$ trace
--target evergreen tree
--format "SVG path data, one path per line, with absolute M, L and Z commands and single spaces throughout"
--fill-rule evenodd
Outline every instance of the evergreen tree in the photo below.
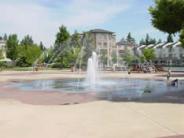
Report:
M 145 45 L 149 45 L 150 43 L 150 39 L 149 34 L 146 34 L 145 43 Z
M 145 45 L 145 42 L 143 38 L 140 40 L 139 46 L 140 45 Z
M 4 40 L 6 41 L 7 39 L 7 34 L 4 34 L 3 39 Z
M 71 45 L 74 47 L 81 47 L 80 36 L 78 32 L 76 30 L 73 35 L 71 37 Z
M 46 49 L 42 42 L 42 40 L 39 45 L 40 49 L 43 51 Z
M 29 46 L 33 45 L 34 43 L 32 37 L 28 35 L 26 35 L 22 40 L 20 44 L 22 45 Z
M 162 40 L 160 38 L 157 42 L 157 44 L 162 43 Z
M 59 31 L 56 35 L 55 45 L 58 46 L 62 44 L 64 42 L 69 39 L 70 35 L 69 32 L 68 32 L 66 27 L 62 25 L 63 26 L 59 27 Z
M 13 60 L 15 60 L 17 58 L 17 54 L 18 50 L 17 52 L 18 43 L 18 39 L 16 34 L 12 34 L 11 36 L 10 34 L 6 42 L 7 57 Z
M 169 34 L 167 38 L 167 42 L 173 42 L 173 38 L 171 34 Z
M 135 39 L 132 37 L 130 31 L 127 36 L 126 40 L 128 43 L 135 44 Z
M 69 32 L 68 32 L 66 27 L 62 25 L 63 26 L 59 27 L 59 30 L 57 34 L 56 33 L 56 38 L 54 47 L 53 52 L 52 52 L 55 58 L 54 58 L 59 65 L 60 63 L 60 67 L 64 67 L 65 65 L 64 57 L 66 56 L 70 48 L 69 46 L 70 44 L 69 38 L 70 40 L 70 36 Z

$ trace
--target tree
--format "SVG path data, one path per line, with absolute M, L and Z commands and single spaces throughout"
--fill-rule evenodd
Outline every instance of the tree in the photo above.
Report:
M 180 42 L 182 43 L 182 47 L 184 47 L 184 27 L 181 31 L 180 36 Z
M 127 36 L 126 40 L 128 43 L 135 44 L 135 39 L 132 37 L 130 31 Z
M 59 31 L 56 35 L 55 45 L 53 51 L 53 55 L 54 53 L 57 57 L 56 62 L 61 63 L 59 64 L 64 64 L 63 61 L 65 55 L 66 57 L 66 52 L 69 46 L 69 41 L 68 41 L 70 37 L 70 36 L 69 32 L 68 32 L 66 27 L 62 25 L 63 26 L 59 27 Z
M 3 57 L 3 51 L 4 50 L 0 49 L 0 59 L 4 58 Z
M 157 44 L 162 43 L 162 40 L 160 38 L 157 42 Z
M 171 38 L 172 34 L 174 34 L 178 32 L 182 29 L 182 27 L 184 24 L 184 0 L 155 0 L 155 6 L 149 8 L 149 11 L 152 17 L 152 23 L 154 27 L 161 31 L 165 32 L 169 34 L 168 38 Z M 171 41 L 171 39 L 168 40 Z
M 26 35 L 22 40 L 20 44 L 22 45 L 29 46 L 33 45 L 34 43 L 32 37 L 28 35 Z
M 13 35 L 9 35 L 8 40 L 7 38 L 6 45 L 7 57 L 13 60 L 15 60 L 17 57 L 17 51 L 18 53 L 17 49 L 18 43 L 18 39 L 16 34 L 11 34 Z
M 73 35 L 71 37 L 71 45 L 74 47 L 81 47 L 80 36 L 78 32 L 76 30 Z
M 3 39 L 4 40 L 6 41 L 7 39 L 7 34 L 4 34 Z
M 129 65 L 134 61 L 135 57 L 134 56 L 129 49 L 125 48 L 125 51 L 122 57 L 123 60 Z
M 173 38 L 171 34 L 169 34 L 167 38 L 167 42 L 173 42 Z
M 149 45 L 150 38 L 148 33 L 147 35 L 146 33 L 145 44 L 145 45 Z
M 152 23 L 154 27 L 160 30 L 169 34 L 173 34 L 181 30 L 182 26 L 184 22 L 184 1 L 182 0 L 155 0 L 155 7 L 150 7 L 149 10 L 152 17 Z
M 101 64 L 102 63 L 103 65 L 107 65 L 107 58 L 108 60 L 107 55 L 107 50 L 103 49 L 101 49 L 100 52 L 99 57 L 100 55 L 99 59 Z
M 70 36 L 69 32 L 68 32 L 66 27 L 62 25 L 63 26 L 59 27 L 59 31 L 56 35 L 55 45 L 57 46 L 61 45 L 64 41 L 68 40 Z
M 83 50 L 82 65 L 85 66 L 86 66 L 88 58 L 92 56 L 92 52 L 95 51 L 95 43 L 93 38 L 91 34 L 89 33 L 91 32 L 84 32 L 82 38 L 81 42 L 82 40 L 82 48 L 85 50 Z
M 152 49 L 149 48 L 147 48 L 143 50 L 143 54 L 145 58 L 147 61 L 154 60 L 155 58 L 155 53 L 154 49 L 150 48 Z
M 143 38 L 142 38 L 139 43 L 139 45 L 145 45 L 145 42 Z
M 42 53 L 40 48 L 38 47 L 40 46 L 34 45 L 29 46 L 23 45 L 21 45 L 17 47 L 18 51 L 19 51 L 17 56 L 16 65 L 19 66 L 23 67 L 30 66 L 40 57 L 41 53 Z
M 39 46 L 42 51 L 46 50 L 45 46 L 43 45 L 42 40 L 39 45 Z
M 146 33 L 146 38 L 145 39 L 141 39 L 140 44 L 141 45 L 145 45 L 156 44 L 157 42 L 155 38 L 151 38 L 148 33 L 147 35 Z
M 66 40 L 68 41 L 68 46 L 66 46 L 64 50 L 65 55 L 63 59 L 63 66 L 66 67 L 71 67 L 78 66 L 80 58 L 81 46 L 79 33 L 78 35 L 77 31 L 75 31 L 73 35 L 71 35 L 70 39 Z

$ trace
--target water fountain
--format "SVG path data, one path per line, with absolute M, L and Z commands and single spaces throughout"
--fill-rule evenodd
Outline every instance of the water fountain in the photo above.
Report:
M 87 69 L 87 73 L 86 80 L 87 84 L 91 87 L 95 87 L 96 84 L 98 79 L 98 72 L 97 74 L 98 70 L 98 60 L 96 52 L 92 52 L 92 58 L 91 56 L 88 60 Z

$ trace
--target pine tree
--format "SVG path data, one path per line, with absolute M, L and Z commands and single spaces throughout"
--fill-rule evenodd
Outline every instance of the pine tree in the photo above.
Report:
M 173 42 L 173 38 L 171 34 L 169 34 L 167 38 L 167 42 Z

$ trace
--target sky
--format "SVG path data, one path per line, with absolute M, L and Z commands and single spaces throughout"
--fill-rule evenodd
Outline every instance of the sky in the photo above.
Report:
M 0 35 L 7 33 L 8 35 L 11 34 L 16 33 L 21 40 L 27 34 L 31 35 L 34 41 L 38 43 L 42 41 L 46 47 L 53 45 L 59 26 L 65 25 L 71 34 L 76 30 L 81 33 L 82 32 L 97 28 L 109 30 L 115 32 L 117 41 L 119 41 L 122 37 L 126 37 L 129 31 L 138 43 L 140 39 L 145 37 L 147 32 L 152 37 L 165 40 L 167 35 L 155 29 L 151 24 L 151 17 L 148 11 L 149 6 L 154 5 L 153 0 L 0 0 Z

